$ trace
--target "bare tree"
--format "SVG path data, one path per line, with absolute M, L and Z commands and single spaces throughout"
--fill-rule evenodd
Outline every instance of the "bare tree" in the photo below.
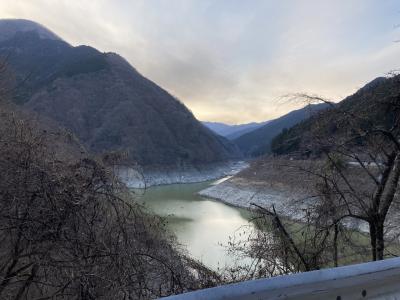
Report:
M 255 211 L 255 216 L 252 222 L 256 223 L 256 229 L 245 229 L 250 231 L 249 238 L 244 241 L 232 239 L 227 247 L 229 252 L 241 259 L 241 264 L 225 271 L 229 280 L 238 281 L 281 275 L 314 270 L 330 266 L 337 266 L 348 260 L 360 250 L 350 248 L 348 241 L 352 240 L 352 233 L 340 224 L 311 213 L 305 215 L 301 221 L 282 216 L 276 211 L 274 206 L 268 208 L 253 204 Z M 248 263 L 243 264 L 247 259 Z
M 111 168 L 85 153 L 70 133 L 34 120 L 31 113 L 26 113 L 2 100 L 0 106 L 0 299 L 146 299 L 159 297 L 216 284 L 218 277 L 199 263 L 186 257 L 176 245 L 174 237 L 165 230 L 165 225 L 161 219 L 147 213 L 133 201 L 131 193 L 118 180 Z M 114 154 L 113 163 L 118 158 Z
M 229 279 L 242 280 L 311 270 L 365 260 L 370 250 L 372 260 L 382 259 L 387 255 L 392 255 L 386 247 L 389 242 L 399 236 L 398 207 L 400 203 L 398 194 L 400 171 L 400 76 L 392 76 L 376 87 L 364 89 L 337 106 L 322 98 L 308 95 L 296 95 L 296 99 L 301 98 L 311 102 L 324 102 L 329 104 L 331 108 L 319 115 L 312 116 L 311 120 L 285 132 L 278 139 L 281 149 L 295 149 L 289 156 L 263 158 L 262 163 L 258 162 L 257 180 L 279 181 L 287 186 L 307 186 L 305 195 L 287 204 L 302 212 L 301 218 L 290 219 L 290 213 L 286 212 L 288 218 L 284 218 L 274 207 L 261 206 L 255 202 L 258 214 L 255 218 L 257 228 L 246 241 L 231 239 L 228 249 L 243 261 L 250 258 L 249 263 L 228 270 Z M 263 167 L 267 169 L 266 174 L 261 175 Z M 369 234 L 364 235 L 365 228 Z M 255 172 L 252 168 L 248 173 Z
M 319 167 L 303 168 L 302 171 L 313 174 L 323 197 L 328 198 L 334 207 L 336 216 L 333 223 L 339 223 L 345 220 L 359 220 L 368 223 L 372 260 L 383 259 L 385 254 L 385 226 L 390 220 L 391 211 L 395 208 L 398 201 L 398 190 L 400 171 L 400 76 L 392 76 L 376 88 L 365 88 L 349 99 L 338 105 L 331 105 L 331 109 L 321 117 L 316 117 L 313 121 L 313 127 L 308 132 L 308 136 L 303 138 L 300 154 L 307 153 L 308 157 L 313 156 L 322 159 L 317 162 Z M 319 97 L 300 95 L 309 101 L 327 101 Z

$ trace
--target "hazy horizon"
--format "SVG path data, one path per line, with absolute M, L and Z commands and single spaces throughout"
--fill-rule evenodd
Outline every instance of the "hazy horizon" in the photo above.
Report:
M 267 1 L 143 1 L 120 0 L 111 2 L 103 0 L 94 2 L 38 0 L 33 2 L 20 0 L 10 1 L 0 0 L 0 17 L 28 19 L 40 23 L 73 45 L 85 44 L 106 52 L 117 52 L 127 59 L 138 71 L 180 99 L 195 115 L 199 120 L 235 124 L 270 120 L 302 106 L 302 104 L 282 101 L 280 97 L 289 93 L 304 92 L 321 95 L 335 101 L 341 100 L 375 78 L 399 67 L 400 44 L 395 42 L 400 39 L 400 15 L 396 1 L 359 0 L 355 1 Z

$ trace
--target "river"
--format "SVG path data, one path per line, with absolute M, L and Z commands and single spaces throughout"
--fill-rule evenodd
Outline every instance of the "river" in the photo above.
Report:
M 214 183 L 212 182 L 202 182 L 204 183 L 186 184 L 177 184 L 151 187 L 140 197 L 139 201 L 145 205 L 150 211 L 158 215 L 166 218 L 168 228 L 176 235 L 178 242 L 184 246 L 191 256 L 199 260 L 208 267 L 217 270 L 217 269 L 233 263 L 234 258 L 228 255 L 225 249 L 222 245 L 227 245 L 229 238 L 235 235 L 236 239 L 245 239 L 249 228 L 253 226 L 249 221 L 251 214 L 246 210 L 229 206 L 220 202 L 204 198 L 196 194 L 199 191 Z

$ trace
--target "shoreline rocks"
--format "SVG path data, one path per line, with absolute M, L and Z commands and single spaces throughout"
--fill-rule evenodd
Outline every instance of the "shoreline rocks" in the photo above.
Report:
M 261 187 L 240 181 L 234 177 L 216 185 L 213 185 L 199 192 L 198 195 L 220 201 L 228 205 L 248 209 L 255 209 L 252 205 L 253 203 L 263 207 L 270 207 L 274 206 L 278 213 L 293 217 L 293 213 L 290 207 L 293 201 L 294 195 L 275 189 Z
M 248 164 L 244 161 L 233 161 L 233 162 L 204 166 L 198 168 L 192 167 L 181 170 L 183 169 L 146 170 L 141 172 L 134 168 L 121 166 L 116 169 L 116 173 L 121 180 L 123 182 L 130 188 L 144 188 L 152 186 L 185 183 L 193 183 L 206 181 L 220 178 L 236 174 L 248 166 Z
M 303 222 L 308 210 L 314 199 L 304 197 L 300 194 L 297 194 L 292 191 L 286 191 L 266 186 L 260 185 L 255 182 L 249 181 L 243 178 L 239 178 L 235 176 L 223 182 L 209 187 L 197 193 L 201 196 L 219 201 L 232 206 L 252 210 L 257 208 L 251 205 L 253 203 L 265 208 L 271 209 L 274 206 L 278 214 L 296 221 Z M 344 225 L 348 228 L 362 232 L 368 232 L 367 224 L 358 220 L 344 220 Z

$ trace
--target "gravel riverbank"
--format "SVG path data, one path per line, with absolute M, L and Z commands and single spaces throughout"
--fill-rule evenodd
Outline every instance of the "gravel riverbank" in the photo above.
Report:
M 313 183 L 309 176 L 293 169 L 289 172 L 285 172 L 280 166 L 282 162 L 270 161 L 265 163 L 255 162 L 250 167 L 243 170 L 234 176 L 220 183 L 211 186 L 199 192 L 201 196 L 217 200 L 233 206 L 249 209 L 256 209 L 253 203 L 262 207 L 269 209 L 275 208 L 280 215 L 296 220 L 300 221 L 304 220 L 311 207 L 318 199 L 309 195 L 316 195 L 312 188 Z M 367 232 L 368 228 L 366 223 L 355 219 L 348 219 L 343 222 L 348 227 L 360 231 Z
M 243 208 L 250 209 L 255 208 L 251 203 L 270 209 L 274 206 L 277 212 L 282 215 L 297 219 L 302 219 L 305 215 L 307 210 L 315 199 L 311 199 L 306 196 L 315 194 L 310 188 L 312 185 L 312 179 L 295 169 L 288 169 L 285 165 L 287 161 L 271 159 L 253 161 L 250 166 L 222 183 L 209 187 L 199 192 L 201 196 L 210 198 L 221 201 L 227 204 Z
M 253 203 L 266 208 L 270 209 L 274 206 L 278 214 L 296 220 L 300 221 L 304 220 L 308 209 L 315 199 L 311 199 L 304 197 L 300 194 L 295 194 L 288 189 L 286 191 L 279 188 L 274 188 L 262 185 L 256 182 L 250 182 L 242 178 L 235 176 L 216 185 L 213 185 L 197 193 L 204 197 L 220 201 L 233 206 L 248 209 L 256 209 Z M 368 228 L 365 223 L 353 219 L 343 223 L 348 227 L 364 232 L 368 232 Z
M 289 215 L 293 216 L 293 210 L 291 209 L 295 196 L 291 192 L 267 187 L 256 183 L 257 182 L 250 182 L 245 179 L 238 177 L 234 177 L 215 185 L 213 185 L 199 192 L 201 196 L 217 200 L 233 206 L 248 209 L 254 209 L 253 203 L 263 207 L 272 207 L 273 205 L 278 212 L 284 215 Z M 302 210 L 297 205 L 295 210 Z M 306 204 L 302 204 L 303 208 L 306 209 Z

